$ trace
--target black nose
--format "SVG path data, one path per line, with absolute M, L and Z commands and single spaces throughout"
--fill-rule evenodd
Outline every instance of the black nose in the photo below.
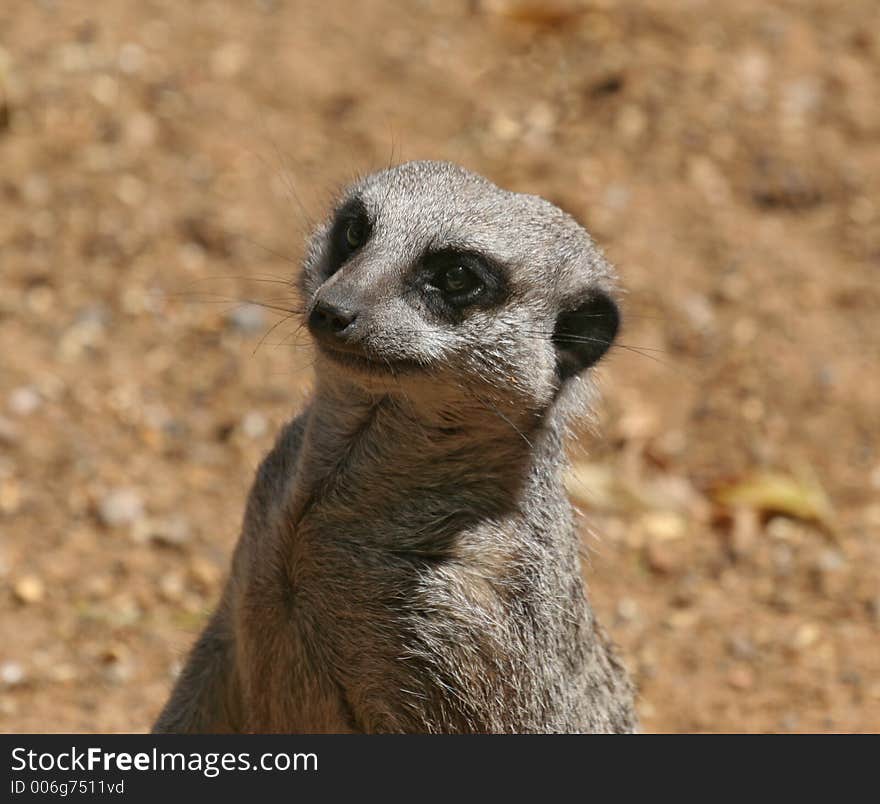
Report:
M 316 334 L 341 335 L 356 319 L 358 313 L 320 301 L 317 302 L 309 316 L 308 325 L 310 330 Z

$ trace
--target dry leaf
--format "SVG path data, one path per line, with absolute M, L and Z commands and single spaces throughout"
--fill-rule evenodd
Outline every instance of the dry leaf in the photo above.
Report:
M 831 529 L 834 515 L 830 501 L 825 491 L 811 472 L 803 472 L 797 476 L 768 471 L 759 471 L 746 475 L 738 481 L 717 489 L 713 495 L 716 502 L 731 508 L 744 507 L 768 514 L 776 514 L 819 523 Z

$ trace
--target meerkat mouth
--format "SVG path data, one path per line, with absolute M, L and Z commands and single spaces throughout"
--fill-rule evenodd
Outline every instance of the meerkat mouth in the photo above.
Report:
M 318 343 L 319 349 L 332 360 L 350 369 L 371 374 L 396 375 L 417 370 L 421 367 L 414 362 L 397 359 L 387 359 L 374 357 L 366 354 L 360 350 L 356 351 L 337 347 L 332 347 L 324 343 Z

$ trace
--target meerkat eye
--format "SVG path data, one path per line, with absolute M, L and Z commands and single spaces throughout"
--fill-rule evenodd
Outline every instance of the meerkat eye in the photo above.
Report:
M 506 283 L 502 268 L 478 253 L 450 248 L 427 253 L 418 267 L 419 281 L 426 290 L 425 298 L 441 314 L 457 313 L 473 305 L 487 306 L 497 302 L 506 294 Z
M 449 267 L 445 270 L 440 278 L 440 286 L 443 291 L 449 294 L 458 295 L 476 290 L 480 284 L 479 280 L 471 270 L 462 265 L 454 265 Z
M 359 198 L 355 197 L 346 202 L 337 212 L 329 233 L 329 246 L 326 266 L 323 273 L 327 276 L 331 276 L 356 252 L 363 248 L 371 237 L 373 225 L 364 204 Z
M 361 247 L 367 239 L 367 227 L 365 223 L 362 219 L 356 219 L 349 222 L 345 231 L 345 236 L 346 242 L 349 247 L 353 251 Z

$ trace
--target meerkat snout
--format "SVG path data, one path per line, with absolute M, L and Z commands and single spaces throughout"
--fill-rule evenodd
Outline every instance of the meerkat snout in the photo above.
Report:
M 327 335 L 337 338 L 344 337 L 345 333 L 350 331 L 351 326 L 357 317 L 357 312 L 341 306 L 334 305 L 324 301 L 317 301 L 309 314 L 308 321 L 309 331 L 316 337 L 323 337 Z

